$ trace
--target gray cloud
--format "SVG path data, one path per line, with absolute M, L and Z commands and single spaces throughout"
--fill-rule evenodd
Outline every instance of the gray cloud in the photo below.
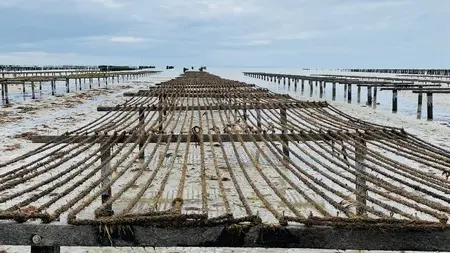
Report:
M 4 61 L 19 54 L 23 61 L 40 55 L 32 52 L 67 55 L 87 61 L 112 59 L 143 62 L 154 61 L 154 64 L 190 64 L 193 60 L 205 64 L 228 65 L 303 66 L 313 65 L 322 66 L 379 66 L 384 62 L 385 67 L 408 65 L 413 58 L 418 64 L 436 67 L 448 65 L 449 50 L 446 46 L 450 40 L 450 34 L 445 26 L 449 23 L 450 2 L 442 0 L 423 1 L 419 0 L 282 0 L 278 1 L 266 0 L 188 0 L 72 0 L 58 1 L 54 0 L 16 1 L 1 0 L 0 11 L 5 14 L 0 17 L 0 22 L 9 24 L 4 28 L 0 53 Z M 51 59 L 57 62 L 57 57 Z

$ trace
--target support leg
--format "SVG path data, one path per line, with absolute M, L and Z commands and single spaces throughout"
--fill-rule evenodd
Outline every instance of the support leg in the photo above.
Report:
M 321 81 L 319 84 L 319 97 L 322 98 L 323 96 L 323 84 Z
M 347 97 L 347 102 L 351 104 L 352 102 L 352 84 L 348 84 Z
M 333 82 L 332 85 L 332 100 L 335 101 L 336 99 L 336 82 Z
M 111 150 L 109 147 L 107 142 L 105 142 L 100 145 L 102 145 L 101 154 L 101 161 L 102 163 L 108 160 L 111 155 Z M 112 193 L 110 186 L 106 191 L 102 193 L 101 200 L 102 198 L 102 204 L 106 203 L 110 197 Z M 106 175 L 110 172 L 111 168 L 111 164 L 109 160 L 101 169 L 101 175 L 102 177 Z M 106 211 L 105 216 L 110 216 L 114 213 L 112 209 L 112 205 L 110 205 L 106 207 Z M 108 176 L 103 179 L 102 183 L 102 187 L 110 183 L 110 176 Z
M 356 178 L 356 184 L 355 188 L 357 193 L 356 198 L 357 203 L 356 210 L 356 214 L 359 216 L 364 216 L 366 213 L 366 204 L 367 190 L 366 181 L 363 177 L 362 174 L 365 170 L 364 160 L 367 153 L 367 148 L 365 140 L 356 140 L 355 143 L 355 156 Z
M 417 115 L 417 119 L 420 119 L 421 117 L 422 112 L 423 98 L 423 93 L 418 93 L 418 104 Z M 419 86 L 419 89 L 423 88 L 421 87 L 423 86 Z
M 281 108 L 283 109 L 280 109 L 280 114 L 282 130 L 282 134 L 286 134 L 287 132 L 286 126 L 287 124 L 287 111 L 285 108 Z M 283 142 L 284 142 L 286 146 L 283 146 L 283 154 L 287 157 L 289 157 L 289 147 L 288 149 L 289 142 L 283 137 Z
M 6 82 L 4 85 L 5 97 L 5 101 L 6 105 L 9 105 L 8 89 L 8 85 Z
M 376 108 L 377 104 L 377 95 L 378 87 L 376 86 L 372 87 L 374 88 L 373 91 L 373 107 Z
M 433 93 L 427 93 L 427 120 L 432 121 L 433 119 Z
M 361 86 L 357 86 L 357 103 L 360 104 L 361 98 Z
M 69 93 L 70 91 L 69 79 L 67 77 L 66 79 L 66 92 Z
M 398 90 L 394 89 L 393 91 L 392 89 L 392 111 L 393 113 L 397 113 L 398 107 Z
M 367 106 L 372 106 L 372 88 L 371 86 L 367 86 Z
M 142 133 L 144 132 L 143 125 L 144 127 L 145 113 L 144 109 L 139 109 L 139 128 L 140 128 Z M 143 149 L 144 147 L 144 143 L 140 142 L 142 143 L 139 143 L 139 147 L 140 153 L 139 158 L 141 159 L 145 159 L 145 153 Z
M 34 81 L 31 81 L 32 93 L 32 99 L 36 99 L 35 94 L 35 88 Z

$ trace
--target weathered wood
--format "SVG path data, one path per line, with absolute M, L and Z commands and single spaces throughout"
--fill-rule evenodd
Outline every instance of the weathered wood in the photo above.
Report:
M 398 107 L 398 90 L 394 89 L 393 91 L 392 89 L 392 111 L 393 113 L 397 113 Z
M 372 106 L 372 86 L 367 86 L 367 106 Z
M 352 101 L 352 84 L 348 84 L 348 92 L 347 97 L 348 103 L 351 103 Z
M 377 99 L 378 87 L 373 87 L 373 107 L 376 108 L 377 104 Z
M 9 101 L 8 90 L 8 85 L 6 82 L 4 85 L 4 99 L 6 104 L 9 105 Z
M 70 79 L 68 78 L 66 78 L 66 85 L 65 83 L 66 87 L 66 92 L 69 93 L 70 91 L 70 84 L 69 86 Z
M 421 117 L 422 111 L 423 97 L 423 93 L 418 93 L 418 102 L 417 117 L 419 120 Z M 423 87 L 419 87 L 420 89 Z
M 102 181 L 102 187 L 103 187 L 109 184 L 110 180 L 110 176 L 107 176 L 110 171 L 111 169 L 111 164 L 108 160 L 111 156 L 111 150 L 108 145 L 108 141 L 105 141 L 101 143 L 101 163 L 107 162 L 101 169 L 101 176 L 103 177 L 106 176 Z M 106 203 L 112 194 L 112 191 L 110 186 L 106 191 L 102 193 L 101 200 L 102 200 L 102 204 Z M 105 215 L 109 216 L 113 214 L 112 206 L 111 204 L 106 207 L 106 211 Z
M 292 108 L 308 108 L 327 107 L 329 103 L 323 102 L 295 102 L 291 103 L 278 103 L 268 104 L 246 103 L 240 103 L 228 105 L 202 106 L 185 106 L 167 107 L 167 108 L 175 111 L 196 110 L 220 110 L 259 109 L 269 109 Z M 160 111 L 164 107 L 155 105 L 155 106 L 144 107 L 118 106 L 101 106 L 97 107 L 97 111 L 135 111 L 139 110 L 150 111 Z
M 433 120 L 433 93 L 429 92 L 428 94 L 427 92 L 427 120 Z
M 359 104 L 361 100 L 361 86 L 357 86 L 357 103 Z
M 356 192 L 356 199 L 357 203 L 356 208 L 356 214 L 363 217 L 366 213 L 366 208 L 367 188 L 366 181 L 363 175 L 364 175 L 365 171 L 365 167 L 364 163 L 367 152 L 367 147 L 365 141 L 355 141 L 355 154 L 356 180 L 356 184 L 355 188 Z
M 281 95 L 279 94 L 275 94 L 259 92 L 231 92 L 227 94 L 219 93 L 196 92 L 195 93 L 189 92 L 191 93 L 169 94 L 164 94 L 167 96 L 172 96 L 170 95 L 181 97 L 202 97 L 225 98 L 231 97 L 236 98 L 250 98 L 255 96 L 260 97 L 277 97 Z M 157 97 L 161 95 L 161 94 L 157 92 L 137 93 L 129 92 L 125 92 L 122 96 L 129 97 Z
M 287 157 L 289 157 L 289 142 L 286 137 L 285 139 L 284 133 L 285 135 L 287 131 L 287 124 L 288 120 L 287 115 L 287 110 L 285 109 L 281 109 L 280 112 L 280 123 L 282 127 L 283 140 L 284 144 L 282 150 L 283 150 L 283 154 Z
M 450 93 L 450 88 L 433 89 L 428 89 L 422 88 L 424 89 L 416 89 L 411 92 L 416 93 L 439 93 L 446 94 Z
M 427 91 L 431 91 L 435 90 L 440 91 L 440 90 L 445 91 L 450 91 L 450 88 L 438 88 L 441 86 L 433 85 L 435 87 L 429 87 L 426 85 L 420 84 L 410 87 L 385 87 L 379 89 L 382 90 L 410 90 L 414 92 L 415 91 L 424 91 L 425 94 Z M 429 88 L 424 88 L 424 87 L 428 87 Z
M 370 228 L 361 229 L 324 227 L 288 226 L 284 227 L 276 226 L 254 226 L 248 230 L 244 229 L 240 230 L 238 234 L 225 226 L 197 227 L 169 227 L 165 228 L 134 226 L 129 226 L 131 234 L 122 236 L 114 235 L 109 237 L 99 232 L 99 227 L 86 225 L 74 226 L 70 225 L 32 224 L 17 224 L 5 223 L 0 225 L 0 245 L 34 245 L 30 239 L 37 234 L 43 238 L 39 246 L 105 246 L 124 247 L 174 247 L 182 245 L 188 247 L 233 247 L 290 248 L 344 249 L 387 250 L 396 251 L 400 250 L 431 251 L 450 251 L 450 230 L 422 230 L 403 228 L 396 229 Z
M 35 85 L 33 81 L 31 83 L 32 95 L 32 99 L 36 99 L 35 94 Z
M 139 122 L 139 128 L 143 130 L 144 128 L 145 112 L 141 107 L 138 112 Z M 145 159 L 145 150 L 144 152 L 145 143 L 141 142 L 139 144 L 140 155 L 140 159 Z
M 332 100 L 335 101 L 336 99 L 336 82 L 333 82 L 332 85 Z
M 333 139 L 327 134 L 305 133 L 301 133 L 297 134 L 267 134 L 263 135 L 257 134 L 240 134 L 240 136 L 245 142 L 256 141 L 277 141 L 281 138 L 290 138 L 294 141 L 328 141 Z M 69 136 L 65 139 L 60 138 L 63 136 L 46 136 L 31 136 L 29 137 L 32 142 L 39 143 L 50 143 L 60 141 L 63 143 L 66 142 L 81 143 L 86 141 L 90 136 L 86 136 L 86 138 L 70 138 L 75 136 Z M 349 133 L 347 138 L 336 133 L 330 132 L 329 134 L 334 138 L 342 140 L 346 140 L 363 138 L 366 140 L 380 140 L 385 138 L 375 137 L 371 134 L 363 134 Z M 239 142 L 238 134 L 219 134 L 221 135 L 211 134 L 211 142 L 219 142 L 220 139 L 223 142 Z M 168 135 L 164 134 L 160 137 L 162 142 L 176 142 L 180 136 L 180 142 L 185 143 L 188 139 L 188 135 L 184 134 L 180 135 Z M 154 134 L 150 135 L 146 135 L 147 142 L 152 143 L 158 143 L 159 135 Z M 113 136 L 98 136 L 97 140 L 89 141 L 89 143 L 95 142 L 100 143 L 105 140 L 109 140 Z M 123 143 L 129 137 L 127 136 L 118 139 L 118 143 Z M 205 142 L 209 142 L 210 138 L 208 134 L 204 134 L 203 138 Z M 140 136 L 131 138 L 130 142 L 135 142 L 139 140 Z M 402 138 L 404 136 L 399 132 L 397 132 L 398 138 Z

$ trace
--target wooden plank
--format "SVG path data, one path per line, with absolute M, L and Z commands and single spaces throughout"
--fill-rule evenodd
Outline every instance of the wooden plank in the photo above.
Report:
M 248 104 L 250 103 L 240 104 L 225 105 L 207 106 L 203 105 L 197 106 L 178 106 L 174 107 L 166 106 L 168 107 L 156 106 L 139 107 L 121 106 L 101 106 L 97 107 L 97 111 L 137 111 L 141 109 L 145 111 L 159 111 L 163 109 L 174 111 L 197 110 L 224 110 L 247 109 L 269 109 L 292 108 L 310 108 L 327 107 L 329 103 L 323 102 L 299 102 L 295 103 L 277 103 L 261 105 L 262 104 Z
M 436 89 L 422 90 L 418 89 L 411 91 L 414 93 L 440 93 L 445 94 L 450 93 L 450 88 L 447 88 L 443 89 Z
M 442 88 L 432 87 L 428 88 L 424 85 L 417 85 L 420 86 L 424 86 L 424 88 L 414 87 L 392 87 L 384 88 L 384 87 L 379 90 L 403 90 L 408 91 L 421 90 L 425 91 L 434 90 L 449 90 L 450 92 L 450 88 Z
M 129 97 L 156 97 L 161 95 L 177 97 L 202 97 L 225 98 L 230 98 L 228 97 L 237 98 L 241 98 L 264 97 L 287 97 L 280 94 L 275 94 L 264 92 L 241 92 L 235 93 L 231 92 L 226 94 L 222 93 L 207 93 L 203 92 L 189 93 L 181 92 L 183 93 L 167 93 L 153 92 L 139 93 L 129 92 L 125 92 L 122 96 Z
M 64 246 L 86 246 L 90 247 L 99 246 L 130 247 L 174 247 L 182 245 L 186 247 L 245 247 L 268 248 L 298 248 L 370 250 L 384 250 L 397 251 L 401 250 L 422 251 L 450 251 L 450 230 L 446 229 L 425 230 L 404 228 L 390 229 L 373 227 L 357 229 L 336 227 L 316 226 L 309 227 L 305 226 L 253 226 L 248 229 L 236 229 L 223 225 L 204 227 L 159 227 L 125 226 L 121 235 L 113 232 L 110 237 L 104 232 L 100 232 L 100 226 L 80 225 L 24 224 L 2 223 L 0 227 L 0 245 Z M 39 245 L 33 243 L 32 238 L 40 237 Z
M 371 134 L 377 131 L 373 131 L 369 134 L 353 133 L 348 133 L 349 137 L 345 137 L 337 133 L 323 134 L 308 133 L 298 134 L 267 134 L 263 135 L 257 134 L 240 134 L 240 136 L 244 142 L 248 142 L 255 141 L 260 142 L 264 140 L 269 141 L 279 141 L 279 137 L 283 140 L 287 140 L 291 137 L 293 141 L 316 141 L 331 140 L 330 135 L 334 138 L 341 140 L 347 140 L 357 138 L 363 138 L 366 140 L 373 140 L 386 139 L 384 138 L 375 137 Z M 75 143 L 84 143 L 90 136 L 88 135 L 83 138 L 74 138 L 80 136 L 47 136 L 44 135 L 40 136 L 31 136 L 30 140 L 35 143 L 49 143 L 61 141 L 62 143 L 66 142 Z M 239 142 L 240 140 L 238 134 L 219 134 L 221 135 L 212 134 L 211 142 L 219 142 L 220 139 L 223 142 Z M 163 134 L 161 138 L 161 142 L 176 142 L 179 136 L 180 136 L 180 142 L 187 142 L 189 135 L 184 134 L 180 135 L 170 135 Z M 148 140 L 149 143 L 157 143 L 160 135 L 154 134 L 152 135 L 144 135 Z M 100 143 L 114 137 L 107 135 L 109 136 L 100 136 L 95 140 L 88 142 L 89 143 L 95 142 Z M 135 142 L 139 141 L 140 136 L 136 136 L 131 138 L 130 142 Z M 204 142 L 210 142 L 210 137 L 206 134 L 203 135 Z M 128 136 L 121 137 L 118 142 L 122 143 L 127 140 Z M 396 133 L 400 139 L 404 136 L 399 132 Z M 388 135 L 387 139 L 391 139 L 395 137 Z

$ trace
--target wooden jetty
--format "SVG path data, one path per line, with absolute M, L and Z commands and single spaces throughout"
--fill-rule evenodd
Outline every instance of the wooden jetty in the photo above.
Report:
M 49 76 L 45 75 L 41 76 L 24 76 L 12 78 L 0 78 L 0 82 L 2 94 L 2 100 L 7 106 L 10 102 L 8 94 L 8 85 L 22 85 L 22 92 L 25 96 L 27 86 L 29 86 L 31 90 L 31 98 L 36 100 L 37 84 L 40 92 L 42 92 L 43 84 L 50 84 L 51 88 L 51 95 L 57 95 L 56 89 L 57 83 L 64 83 L 66 93 L 69 93 L 71 89 L 70 84 L 71 79 L 75 81 L 74 88 L 76 90 L 83 90 L 82 79 L 84 85 L 88 81 L 90 90 L 94 87 L 94 80 L 97 80 L 97 87 L 100 87 L 101 81 L 102 79 L 105 83 L 105 87 L 108 87 L 108 81 L 114 83 L 115 81 L 119 83 L 122 78 L 122 82 L 126 80 L 135 79 L 148 75 L 157 73 L 160 71 L 148 70 L 141 70 L 137 71 L 122 71 L 98 73 L 91 73 L 73 74 L 61 76 Z
M 450 213 L 449 152 L 399 129 L 365 122 L 342 112 L 325 102 L 299 101 L 287 95 L 276 94 L 245 83 L 223 79 L 205 72 L 187 72 L 179 77 L 162 83 L 155 88 L 128 94 L 125 102 L 116 106 L 99 107 L 105 114 L 87 125 L 58 136 L 35 136 L 30 139 L 44 145 L 0 165 L 0 245 L 31 245 L 33 252 L 57 252 L 60 246 L 169 247 L 173 246 L 210 247 L 255 247 L 388 250 L 450 250 L 450 233 L 448 219 Z
M 415 78 L 397 77 L 363 76 L 324 74 L 317 74 L 310 76 L 300 75 L 280 74 L 251 72 L 244 72 L 245 75 L 265 80 L 278 80 L 278 84 L 282 78 L 284 84 L 287 78 L 289 86 L 292 78 L 296 89 L 296 85 L 300 80 L 302 84 L 302 93 L 303 91 L 304 81 L 308 81 L 310 85 L 310 93 L 311 97 L 313 93 L 313 86 L 314 82 L 319 83 L 320 95 L 321 99 L 327 82 L 333 82 L 332 93 L 332 100 L 336 100 L 336 83 L 344 84 L 344 99 L 346 96 L 348 103 L 352 103 L 352 84 L 357 85 L 357 103 L 361 103 L 361 87 L 366 87 L 367 91 L 367 100 L 366 105 L 376 107 L 378 90 L 383 91 L 387 90 L 392 91 L 392 112 L 397 114 L 398 108 L 398 91 L 410 90 L 418 94 L 418 107 L 417 114 L 420 119 L 421 113 L 423 101 L 423 93 L 427 93 L 427 120 L 433 120 L 433 111 L 432 94 L 437 93 L 444 94 L 449 93 L 450 88 L 442 88 L 441 84 L 450 84 L 450 80 L 425 79 L 414 76 Z
M 449 76 L 450 74 L 450 69 L 340 69 L 340 71 L 349 72 L 354 72 L 375 73 L 379 73 L 398 74 L 404 74 L 425 75 L 434 75 Z

